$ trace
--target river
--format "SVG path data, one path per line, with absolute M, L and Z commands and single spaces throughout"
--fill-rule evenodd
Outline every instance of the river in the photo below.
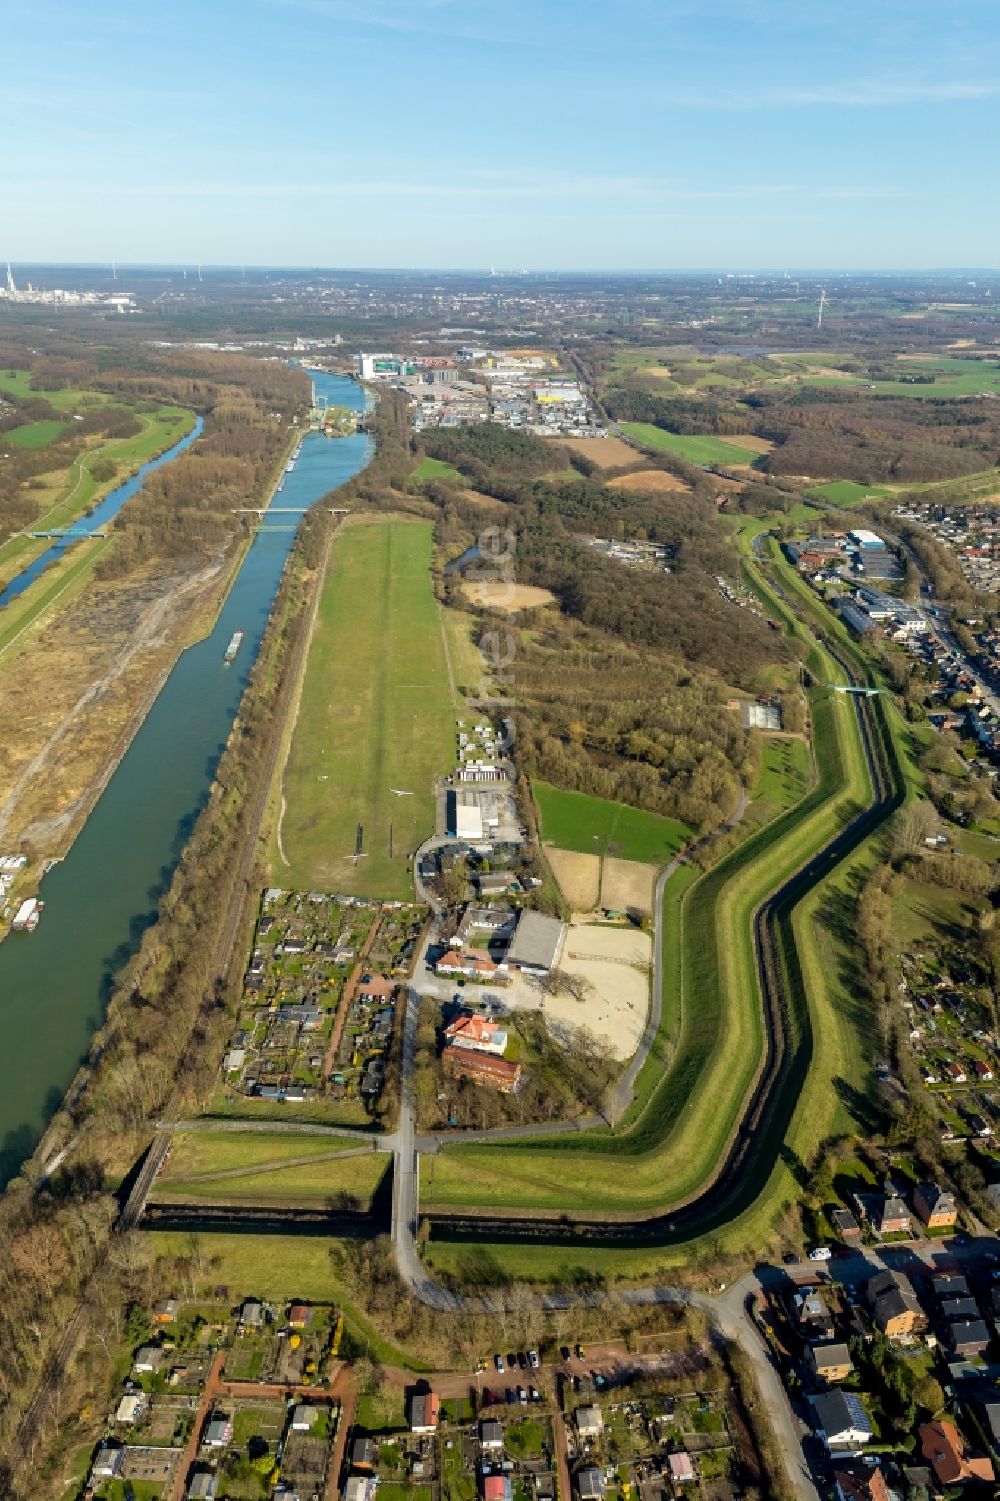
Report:
M 0 946 L 0 1185 L 6 1183 L 35 1148 L 45 1123 L 58 1106 L 103 1015 L 117 971 L 134 952 L 170 880 L 179 855 L 205 802 L 263 634 L 300 517 L 274 514 L 265 520 L 247 553 L 211 635 L 182 654 L 66 858 L 46 874 L 39 893 L 46 908 L 33 934 L 12 934 Z M 274 499 L 274 507 L 307 507 L 357 473 L 370 457 L 370 440 L 362 433 L 334 440 L 313 432 L 305 437 L 299 459 Z M 312 373 L 317 395 L 360 412 L 366 405 L 365 391 L 348 379 Z M 224 665 L 226 646 L 237 629 L 245 633 L 233 666 Z
M 73 523 L 69 534 L 58 539 L 12 579 L 8 586 L 0 592 L 0 607 L 4 606 L 20 595 L 53 563 L 58 560 L 67 549 L 94 532 L 104 529 L 117 515 L 126 502 L 138 492 L 147 474 L 171 461 L 196 441 L 203 428 L 203 420 L 198 417 L 192 430 L 164 453 L 142 465 L 132 477 L 112 490 L 85 516 Z

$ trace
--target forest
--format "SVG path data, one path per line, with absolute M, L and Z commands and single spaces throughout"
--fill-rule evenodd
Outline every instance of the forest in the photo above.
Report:
M 741 610 L 720 594 L 717 575 L 738 576 L 738 556 L 717 521 L 713 488 L 702 474 L 693 493 L 612 489 L 593 476 L 552 478 L 565 454 L 528 434 L 470 428 L 423 434 L 423 448 L 455 465 L 481 493 L 503 503 L 502 522 L 515 537 L 514 571 L 518 583 L 541 586 L 555 595 L 560 610 L 536 610 L 508 619 L 521 763 L 528 772 L 575 790 L 609 797 L 674 817 L 704 830 L 715 828 L 736 808 L 740 781 L 751 775 L 757 747 L 726 702 L 734 687 L 753 692 L 776 661 L 790 660 L 790 649 L 762 618 Z M 430 483 L 423 491 L 438 507 L 438 548 L 444 558 L 456 557 L 476 542 L 483 525 L 483 511 L 454 485 Z M 669 572 L 628 569 L 588 547 L 586 538 L 596 536 L 656 541 L 669 549 Z M 443 597 L 468 609 L 460 571 L 443 571 L 440 582 Z

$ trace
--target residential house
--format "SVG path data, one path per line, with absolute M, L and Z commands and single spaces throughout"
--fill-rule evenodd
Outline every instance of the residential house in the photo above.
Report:
M 695 1483 L 698 1479 L 689 1452 L 682 1450 L 669 1455 L 667 1461 L 671 1481 L 675 1484 Z
M 174 1323 L 180 1311 L 180 1303 L 178 1299 L 170 1297 L 162 1300 L 156 1304 L 152 1314 L 152 1322 L 159 1325 L 168 1325 Z
M 989 1348 L 991 1337 L 988 1326 L 980 1317 L 954 1319 L 948 1324 L 945 1340 L 950 1349 L 957 1355 L 964 1357 L 981 1355 Z
M 191 1475 L 186 1493 L 187 1501 L 214 1501 L 218 1494 L 219 1478 L 217 1474 L 204 1468 L 200 1468 Z
M 918 1432 L 922 1455 L 929 1461 L 940 1486 L 952 1486 L 968 1481 L 994 1481 L 994 1467 L 988 1457 L 967 1453 L 963 1440 L 954 1423 L 949 1418 L 942 1418 L 922 1425 Z
M 513 1063 L 501 1058 L 472 1049 L 453 1046 L 446 1046 L 442 1054 L 442 1062 L 446 1070 L 456 1076 L 495 1088 L 502 1093 L 514 1093 L 519 1086 L 522 1074 L 521 1063 Z
M 856 1454 L 874 1437 L 874 1431 L 861 1399 L 854 1393 L 835 1388 L 828 1392 L 821 1393 L 810 1398 L 816 1417 L 816 1431 L 832 1458 Z
M 604 1427 L 603 1415 L 600 1408 L 596 1405 L 589 1405 L 575 1409 L 575 1423 L 578 1435 L 583 1439 L 589 1439 L 598 1437 L 603 1433 Z
M 835 1328 L 833 1318 L 828 1305 L 820 1292 L 813 1287 L 794 1292 L 791 1301 L 791 1311 L 797 1325 L 799 1334 L 808 1342 L 830 1340 L 834 1338 Z
M 308 1404 L 300 1403 L 295 1406 L 292 1412 L 290 1427 L 291 1431 L 300 1432 L 309 1432 L 312 1428 L 317 1410 Z
M 520 914 L 514 936 L 506 954 L 506 962 L 509 968 L 540 977 L 545 977 L 557 966 L 566 934 L 566 925 L 560 921 L 530 909 L 523 909 Z
M 881 1470 L 862 1463 L 848 1463 L 837 1466 L 834 1472 L 834 1487 L 837 1501 L 892 1501 L 892 1496 Z
M 578 1472 L 576 1479 L 578 1493 L 581 1501 L 603 1501 L 606 1493 L 606 1485 L 603 1471 L 595 1466 L 588 1466 Z
M 263 1305 L 256 1299 L 246 1299 L 241 1306 L 239 1316 L 239 1322 L 241 1330 L 245 1330 L 260 1327 L 264 1322 L 264 1312 Z
M 472 950 L 460 952 L 453 949 L 446 952 L 435 964 L 435 972 L 442 975 L 456 975 L 480 981 L 490 981 L 498 975 L 498 966 L 485 954 Z
M 482 1485 L 483 1501 L 513 1501 L 513 1493 L 512 1480 L 510 1474 L 488 1474 L 484 1476 Z
M 507 1031 L 494 1022 L 475 1015 L 463 1014 L 457 1018 L 446 1028 L 445 1035 L 450 1045 L 457 1047 L 474 1049 L 499 1056 L 505 1052 L 508 1040 Z
M 148 1344 L 141 1347 L 136 1351 L 133 1362 L 133 1370 L 138 1373 L 152 1373 L 158 1371 L 163 1362 L 164 1353 L 160 1346 Z
M 866 1291 L 874 1322 L 891 1339 L 910 1340 L 915 1333 L 926 1327 L 926 1318 L 915 1296 L 908 1278 L 902 1273 L 887 1270 L 878 1274 L 868 1282 Z
M 124 1447 L 113 1441 L 104 1440 L 98 1448 L 91 1469 L 91 1476 L 96 1479 L 114 1478 L 120 1475 L 124 1461 L 125 1453 Z
M 312 1324 L 313 1312 L 311 1306 L 301 1303 L 292 1303 L 288 1311 L 288 1325 L 294 1329 L 306 1329 Z
M 479 1426 L 479 1442 L 482 1449 L 488 1452 L 496 1452 L 503 1450 L 503 1429 L 500 1422 L 493 1420 L 482 1420 Z
M 913 1195 L 913 1204 L 916 1214 L 928 1228 L 935 1229 L 956 1225 L 958 1216 L 957 1206 L 953 1194 L 943 1190 L 934 1182 L 923 1182 L 917 1185 Z
M 343 1501 L 376 1501 L 377 1483 L 374 1476 L 354 1475 L 348 1478 L 345 1485 L 343 1495 Z
M 148 1400 L 145 1394 L 141 1392 L 125 1394 L 121 1399 L 115 1413 L 115 1422 L 125 1425 L 132 1425 L 140 1421 L 148 1408 Z
M 846 1379 L 854 1369 L 847 1343 L 835 1341 L 823 1341 L 809 1346 L 804 1354 L 809 1368 L 817 1379 L 832 1385 Z
M 351 1450 L 350 1461 L 353 1468 L 372 1471 L 375 1464 L 375 1447 L 373 1439 L 367 1436 L 360 1436 L 355 1438 Z
M 882 1237 L 893 1234 L 909 1234 L 911 1230 L 910 1217 L 904 1202 L 895 1192 L 882 1195 L 869 1196 L 868 1203 L 869 1219 L 876 1234 Z
M 205 1446 L 215 1448 L 224 1448 L 231 1442 L 233 1435 L 233 1425 L 231 1419 L 223 1414 L 214 1414 L 206 1424 L 202 1437 L 202 1442 Z
M 855 1216 L 847 1208 L 836 1208 L 830 1211 L 829 1217 L 832 1226 L 841 1239 L 847 1243 L 855 1243 L 861 1240 L 861 1229 Z
M 440 1413 L 440 1397 L 432 1391 L 420 1391 L 412 1396 L 410 1406 L 410 1431 L 415 1434 L 435 1434 L 438 1428 Z

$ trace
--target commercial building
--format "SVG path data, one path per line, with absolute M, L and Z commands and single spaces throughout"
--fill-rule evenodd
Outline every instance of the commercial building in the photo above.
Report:
M 544 978 L 557 965 L 561 954 L 566 932 L 565 923 L 531 910 L 522 910 L 514 936 L 506 954 L 507 967 Z

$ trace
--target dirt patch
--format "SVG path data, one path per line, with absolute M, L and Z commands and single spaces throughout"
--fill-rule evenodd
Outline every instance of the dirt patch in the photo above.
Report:
M 774 445 L 771 441 L 749 434 L 742 435 L 720 434 L 720 441 L 739 447 L 756 454 L 770 453 Z
M 635 910 L 647 916 L 652 915 L 654 889 L 657 871 L 657 867 L 651 864 L 625 860 L 608 856 L 604 861 L 601 884 L 601 907 L 620 912 Z
M 500 1010 L 542 1010 L 548 1028 L 555 1038 L 583 1027 L 605 1041 L 613 1058 L 622 1062 L 633 1055 L 641 1039 L 648 1013 L 652 936 L 634 927 L 594 923 L 588 916 L 575 915 L 568 930 L 559 969 L 585 982 L 581 999 L 564 989 L 553 996 L 535 980 L 520 974 L 495 997 Z
M 475 604 L 508 612 L 516 612 L 555 603 L 555 597 L 550 591 L 539 587 L 513 584 L 501 580 L 468 582 L 463 584 L 463 593 Z
M 644 469 L 609 480 L 608 487 L 625 491 L 629 493 L 646 493 L 687 492 L 690 488 L 687 483 L 678 476 L 662 469 Z
M 555 441 L 568 450 L 590 460 L 602 468 L 620 467 L 636 460 L 636 450 L 617 437 L 609 436 L 598 438 L 560 438 Z
M 576 911 L 591 911 L 597 906 L 601 876 L 601 863 L 598 855 L 573 852 L 546 846 L 545 853 L 561 892 L 568 905 Z
M 58 613 L 46 614 L 33 623 L 0 664 L 0 828 L 5 842 L 14 846 L 27 838 L 42 857 L 62 853 L 114 768 L 175 656 L 192 611 L 223 577 L 221 563 L 192 574 L 152 570 L 123 581 L 91 582 Z

